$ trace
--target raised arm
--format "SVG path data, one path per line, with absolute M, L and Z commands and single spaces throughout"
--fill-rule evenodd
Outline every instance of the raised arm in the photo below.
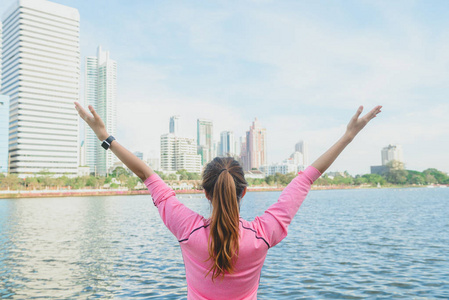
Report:
M 355 115 L 351 119 L 343 136 L 328 150 L 315 161 L 311 164 L 321 173 L 324 173 L 328 168 L 335 160 L 345 148 L 354 138 L 366 125 L 369 121 L 373 119 L 377 114 L 381 112 L 382 106 L 377 106 L 364 116 L 359 118 L 363 110 L 363 106 L 360 106 Z
M 111 144 L 109 148 L 125 165 L 143 181 L 145 181 L 149 177 L 154 174 L 154 171 L 142 161 L 115 140 Z M 91 114 L 86 111 L 78 102 L 75 102 L 75 107 L 79 114 L 82 119 L 89 125 L 96 135 L 100 141 L 106 140 L 109 136 L 106 130 L 104 123 L 100 117 L 96 112 L 92 106 L 88 106 Z

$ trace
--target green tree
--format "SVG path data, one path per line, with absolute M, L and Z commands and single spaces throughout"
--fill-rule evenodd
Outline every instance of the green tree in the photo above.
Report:
M 427 184 L 433 184 L 437 183 L 437 182 L 436 178 L 431 174 L 429 173 L 425 175 L 425 180 Z
M 327 186 L 332 184 L 332 181 L 329 177 L 327 173 L 324 174 L 313 183 L 316 185 L 323 186 Z
M 390 169 L 390 170 L 386 175 L 386 180 L 391 183 L 396 184 L 403 184 L 407 183 L 407 176 L 408 172 L 406 170 L 400 169 Z
M 184 169 L 180 169 L 182 170 L 178 170 L 176 173 L 180 175 L 180 177 L 179 175 L 180 180 L 188 180 L 188 172 Z
M 94 176 L 90 175 L 87 179 L 86 182 L 86 186 L 95 187 L 97 187 L 97 178 Z
M 79 176 L 81 177 L 77 177 L 73 178 L 72 185 L 73 188 L 76 189 L 81 189 L 85 187 L 88 179 L 90 177 L 86 176 Z
M 433 168 L 431 168 L 424 170 L 423 173 L 425 176 L 430 175 L 434 177 L 436 181 L 436 183 L 443 184 L 449 184 L 449 178 L 448 174 L 445 173 Z
M 137 184 L 138 180 L 136 177 L 130 176 L 132 177 L 127 178 L 127 180 L 126 185 L 129 190 L 133 190 Z
M 15 190 L 19 188 L 21 185 L 20 179 L 14 174 L 9 174 L 0 179 L 0 187 L 3 189 L 7 189 L 7 188 Z
M 356 175 L 354 179 L 354 184 L 356 185 L 360 185 L 367 184 L 368 182 L 367 178 L 363 177 L 359 175 Z
M 188 180 L 201 180 L 201 175 L 197 173 L 189 172 L 187 174 L 188 176 Z
M 41 185 L 37 179 L 38 178 L 32 177 L 27 177 L 25 180 L 26 187 L 33 190 L 37 190 L 41 189 Z
M 407 183 L 409 184 L 413 184 L 420 185 L 425 184 L 425 175 L 422 173 L 417 171 L 411 170 L 407 170 Z
M 120 181 L 120 186 L 122 186 L 126 185 L 127 181 L 129 176 L 128 176 L 123 173 L 119 175 L 117 179 Z
M 124 168 L 119 166 L 117 167 L 112 171 L 111 176 L 117 178 L 121 176 L 119 175 L 125 175 L 127 177 L 131 174 Z
M 153 171 L 157 174 L 158 174 L 161 179 L 166 180 L 167 180 L 167 176 L 161 171 Z
M 97 179 L 97 183 L 96 186 L 97 190 L 99 188 L 103 188 L 104 185 L 107 177 L 101 176 L 100 175 Z
M 167 178 L 167 180 L 177 180 L 177 176 L 174 174 L 169 174 Z
M 372 184 L 373 185 L 377 185 L 378 183 L 382 185 L 384 185 L 386 181 L 385 178 L 378 174 L 366 174 L 361 176 L 366 179 L 368 183 Z
M 353 178 L 349 175 L 348 177 L 340 176 L 342 175 L 338 175 L 334 177 L 332 181 L 334 185 L 352 185 L 354 182 Z

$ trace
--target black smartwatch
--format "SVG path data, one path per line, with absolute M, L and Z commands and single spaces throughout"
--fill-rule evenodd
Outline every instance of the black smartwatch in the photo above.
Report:
M 113 140 L 115 140 L 115 139 L 112 135 L 110 136 L 105 140 L 102 142 L 101 146 L 106 150 L 108 150 Z

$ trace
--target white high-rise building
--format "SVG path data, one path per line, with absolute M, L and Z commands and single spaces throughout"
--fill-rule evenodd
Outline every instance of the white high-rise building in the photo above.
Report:
M 305 167 L 309 166 L 309 155 L 308 144 L 307 142 L 302 140 L 303 141 L 299 141 L 295 146 L 295 152 L 299 152 L 302 154 L 303 158 L 302 165 Z
M 296 165 L 300 165 L 304 167 L 304 157 L 302 153 L 298 151 L 295 151 L 295 152 L 291 154 L 290 159 L 291 163 Z
M 236 148 L 235 150 L 236 145 L 234 135 L 235 134 L 231 131 L 222 131 L 220 135 L 220 141 L 218 149 L 218 155 L 221 156 L 230 156 L 232 157 L 236 155 Z
M 211 161 L 214 157 L 213 156 L 214 149 L 213 134 L 213 123 L 211 120 L 201 119 L 197 119 L 197 152 L 202 158 L 201 164 L 204 165 Z
M 79 99 L 80 58 L 79 39 L 79 14 L 77 9 L 48 1 L 38 0 L 21 0 L 14 3 L 5 13 L 2 18 L 3 25 L 2 60 L 2 94 L 10 96 L 9 146 L 10 172 L 22 177 L 30 176 L 41 171 L 48 171 L 57 176 L 63 175 L 76 176 L 78 167 L 78 116 L 73 103 Z
M 116 117 L 117 95 L 117 63 L 109 57 L 109 51 L 102 51 L 102 47 L 98 47 L 97 56 L 90 57 L 86 57 L 85 64 L 85 106 L 92 105 L 103 120 L 109 134 L 115 135 L 116 131 Z M 106 151 L 101 147 L 101 143 L 98 139 L 95 134 L 90 128 L 86 128 L 85 134 L 86 163 L 90 168 L 90 172 L 105 175 L 110 171 L 116 159 L 111 151 Z
M 385 166 L 391 161 L 395 161 L 403 163 L 403 155 L 402 146 L 400 145 L 391 145 L 391 144 L 383 148 L 381 153 L 382 165 Z
M 164 171 L 170 171 L 168 172 L 184 169 L 190 172 L 201 173 L 201 155 L 197 154 L 197 148 L 194 139 L 187 138 L 175 136 L 174 134 L 169 133 L 161 136 L 161 169 Z

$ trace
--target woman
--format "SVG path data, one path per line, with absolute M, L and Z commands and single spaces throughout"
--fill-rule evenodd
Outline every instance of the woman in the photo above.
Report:
M 246 192 L 247 183 L 242 169 L 238 162 L 231 158 L 216 158 L 207 165 L 203 173 L 203 186 L 206 197 L 211 203 L 213 208 L 211 217 L 207 219 L 189 209 L 177 200 L 175 192 L 167 186 L 153 170 L 122 146 L 109 135 L 102 120 L 90 105 L 91 115 L 75 101 L 76 109 L 81 117 L 93 130 L 105 148 L 109 148 L 127 167 L 143 180 L 149 191 L 164 223 L 179 241 L 185 265 L 188 294 L 188 299 L 256 299 L 261 271 L 268 249 L 281 241 L 287 234 L 287 228 L 306 196 L 312 184 L 331 164 L 367 123 L 381 111 L 381 106 L 377 106 L 364 116 L 360 118 L 363 109 L 362 105 L 351 119 L 343 136 L 308 168 L 302 172 L 284 189 L 276 203 L 269 207 L 263 215 L 250 222 L 239 217 L 240 203 Z

